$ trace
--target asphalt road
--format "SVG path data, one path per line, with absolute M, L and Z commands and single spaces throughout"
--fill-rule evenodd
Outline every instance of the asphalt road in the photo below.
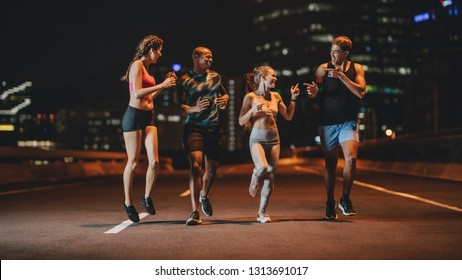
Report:
M 50 260 L 94 260 L 300 260 L 462 260 L 462 185 L 456 182 L 359 171 L 351 197 L 358 214 L 352 218 L 340 215 L 337 221 L 324 221 L 325 205 L 325 193 L 321 166 L 309 162 L 296 162 L 290 159 L 282 159 L 276 175 L 275 188 L 267 212 L 274 222 L 266 224 L 255 222 L 259 200 L 248 195 L 248 187 L 252 166 L 248 164 L 221 166 L 210 196 L 214 209 L 213 217 L 200 216 L 205 222 L 199 226 L 186 226 L 185 222 L 191 211 L 189 196 L 185 195 L 189 173 L 185 170 L 160 173 L 153 195 L 157 213 L 154 217 L 143 214 L 140 224 L 129 224 L 122 206 L 123 198 L 121 178 L 117 177 L 55 185 L 0 191 L 0 259 L 5 260 L 45 259 Z M 144 177 L 138 176 L 135 181 L 136 208 L 142 212 L 139 200 L 143 193 Z M 338 179 L 336 191 L 337 201 L 340 196 L 342 181 Z

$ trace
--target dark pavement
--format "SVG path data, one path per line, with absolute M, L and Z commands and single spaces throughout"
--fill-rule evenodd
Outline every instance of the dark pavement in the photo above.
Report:
M 369 172 L 360 170 L 351 197 L 358 215 L 353 217 L 346 217 L 340 214 L 337 221 L 324 221 L 325 195 L 321 166 L 310 161 L 296 162 L 290 159 L 281 159 L 276 178 L 275 188 L 267 212 L 274 222 L 267 224 L 262 224 L 255 221 L 259 200 L 248 195 L 248 188 L 252 167 L 248 164 L 222 166 L 209 197 L 215 210 L 212 218 L 201 214 L 204 223 L 199 226 L 185 227 L 185 221 L 191 212 L 189 196 L 183 196 L 187 188 L 188 174 L 186 170 L 160 173 L 153 195 L 157 215 L 142 218 L 140 224 L 123 225 L 127 218 L 122 206 L 123 196 L 121 176 L 102 179 L 5 191 L 0 193 L 0 256 L 1 260 L 20 259 L 137 259 L 161 260 L 245 259 L 258 260 L 262 259 L 335 260 L 399 260 L 403 259 L 432 260 L 462 259 L 462 186 L 457 182 Z M 137 176 L 135 184 L 135 207 L 142 213 L 139 201 L 143 193 L 144 181 L 143 176 Z M 341 197 L 341 178 L 337 183 L 336 198 Z

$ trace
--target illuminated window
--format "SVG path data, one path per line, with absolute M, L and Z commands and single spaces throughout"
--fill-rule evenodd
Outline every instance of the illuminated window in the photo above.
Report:
M 181 116 L 177 115 L 172 115 L 168 116 L 167 120 L 170 122 L 180 122 L 181 120 Z
M 15 129 L 14 125 L 10 124 L 0 124 L 0 131 L 14 131 Z
M 334 36 L 330 34 L 320 34 L 318 35 L 312 35 L 311 38 L 312 41 L 315 42 L 330 43 L 334 38 Z
M 166 119 L 167 119 L 165 115 L 161 114 L 158 114 L 157 116 L 157 120 L 162 121 L 166 121 Z
M 410 75 L 411 73 L 411 69 L 408 67 L 400 67 L 398 70 L 399 74 L 402 75 Z
M 291 76 L 293 75 L 293 71 L 288 69 L 283 69 L 282 71 L 282 75 L 285 76 Z
M 301 68 L 296 70 L 296 74 L 299 76 L 301 76 L 309 73 L 310 72 L 310 68 L 308 67 L 303 67 Z

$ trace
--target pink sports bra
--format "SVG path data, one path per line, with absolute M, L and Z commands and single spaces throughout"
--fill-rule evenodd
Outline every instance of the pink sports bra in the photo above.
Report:
M 153 76 L 150 75 L 144 67 L 143 66 L 142 83 L 142 88 L 151 87 L 157 84 Z

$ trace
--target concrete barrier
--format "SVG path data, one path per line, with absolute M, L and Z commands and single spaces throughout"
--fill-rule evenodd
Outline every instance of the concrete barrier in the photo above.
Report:
M 374 161 L 358 158 L 357 167 L 358 173 L 362 170 L 366 170 L 384 173 L 405 175 L 429 178 L 441 179 L 459 182 L 462 182 L 462 164 L 458 163 L 437 163 L 415 162 L 398 162 L 378 161 Z M 305 161 L 309 162 L 313 165 L 317 166 L 317 169 L 322 170 L 324 167 L 324 159 L 320 158 L 304 158 Z M 339 157 L 338 169 L 343 169 L 344 165 L 344 160 Z
M 73 179 L 81 179 L 94 177 L 115 176 L 119 175 L 122 176 L 125 165 L 125 162 L 108 162 L 96 161 L 94 162 L 60 163 L 53 163 L 45 165 L 15 164 L 0 164 L 0 186 L 30 183 L 38 183 L 55 182 Z M 173 169 L 171 162 L 167 157 L 162 160 L 166 163 L 161 165 L 160 172 L 171 172 Z M 139 174 L 143 174 L 146 172 L 147 164 L 146 162 L 142 162 L 137 167 L 135 172 Z
M 374 161 L 359 159 L 357 166 L 360 171 L 361 169 L 396 174 L 401 174 L 422 177 L 442 179 L 462 182 L 462 164 L 456 163 L 438 163 L 416 162 L 392 162 Z
M 430 138 L 424 142 L 411 139 L 406 139 L 402 140 L 398 143 L 388 139 L 373 142 L 366 145 L 362 144 L 359 149 L 357 165 L 358 170 L 368 170 L 393 174 L 398 174 L 422 177 L 433 178 L 462 182 L 462 164 L 459 156 L 462 145 L 462 135 L 442 136 Z M 324 163 L 321 150 L 317 145 L 313 147 L 301 147 L 285 151 L 285 155 L 306 159 L 315 163 L 315 165 L 324 167 Z M 444 147 L 446 152 L 439 158 L 435 155 L 436 152 L 430 153 L 435 147 Z M 397 156 L 403 153 L 413 151 L 409 146 L 414 146 L 416 157 L 412 158 L 411 157 Z M 344 161 L 340 153 L 338 167 L 343 169 Z M 436 162 L 431 159 L 439 159 L 440 161 Z M 426 157 L 422 156 L 426 150 Z M 446 156 L 449 152 L 452 156 Z M 438 148 L 439 152 L 443 148 Z M 422 159 L 420 160 L 410 160 L 412 159 Z M 441 161 L 443 159 L 447 161 Z
M 0 154 L 3 159 L 4 163 L 0 163 L 0 187 L 5 186 L 13 186 L 18 184 L 56 182 L 65 180 L 109 176 L 122 176 L 125 165 L 125 153 L 106 153 L 98 152 L 97 156 L 91 152 L 86 153 L 81 151 L 74 153 L 71 151 L 59 151 L 57 154 L 50 151 L 22 151 L 10 150 L 6 151 L 3 147 L 0 147 Z M 422 177 L 442 179 L 462 182 L 462 163 L 456 163 L 408 162 L 396 161 L 378 161 L 359 158 L 357 164 L 358 170 L 368 170 L 386 173 L 399 174 Z M 292 151 L 292 156 L 311 163 L 321 170 L 324 166 L 324 160 L 319 157 L 310 157 L 305 153 L 306 149 L 296 151 Z M 160 171 L 167 172 L 173 171 L 173 159 L 161 156 L 160 161 Z M 146 173 L 147 163 L 145 155 L 136 170 L 137 173 L 142 174 Z M 36 165 L 31 163 L 33 158 L 46 158 L 50 160 L 48 164 Z M 69 157 L 73 157 L 77 161 L 69 163 L 66 163 L 59 159 L 64 156 Z M 340 157 L 338 168 L 343 168 L 345 162 Z M 319 156 L 319 151 L 311 151 L 318 156 Z M 5 163 L 6 159 L 15 162 L 9 163 Z M 290 157 L 289 153 L 282 153 L 286 156 Z
M 34 149 L 29 149 L 9 147 L 0 147 L 0 157 L 3 161 L 0 164 L 0 187 L 5 186 L 13 186 L 21 184 L 55 182 L 74 179 L 80 179 L 107 176 L 122 176 L 126 163 L 126 157 L 125 153 L 80 151 L 68 151 L 64 150 L 56 151 L 46 151 Z M 173 170 L 172 158 L 160 157 L 160 170 L 163 172 L 169 172 Z M 147 164 L 147 157 L 143 155 L 135 172 L 143 174 L 146 172 Z M 64 162 L 63 158 L 72 158 L 72 162 Z

